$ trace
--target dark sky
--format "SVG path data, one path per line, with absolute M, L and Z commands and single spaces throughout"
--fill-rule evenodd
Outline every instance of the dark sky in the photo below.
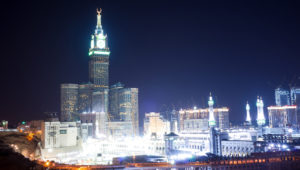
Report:
M 2 4 L 1 17 L 1 95 L 1 119 L 7 119 L 11 122 L 17 121 L 43 118 L 43 113 L 47 111 L 60 111 L 60 99 L 59 88 L 61 83 L 79 83 L 88 81 L 88 53 L 90 37 L 96 27 L 96 8 L 103 8 L 102 22 L 104 30 L 108 35 L 111 53 L 110 60 L 110 84 L 121 81 L 128 87 L 135 87 L 139 88 L 140 115 L 152 111 L 160 111 L 163 105 L 174 105 L 178 107 L 195 105 L 199 107 L 206 106 L 209 92 L 213 93 L 218 106 L 228 106 L 230 110 L 230 120 L 235 123 L 241 122 L 245 116 L 245 104 L 248 99 L 252 107 L 252 113 L 256 112 L 255 103 L 257 95 L 262 95 L 266 106 L 274 104 L 274 88 L 279 86 L 288 87 L 289 83 L 297 82 L 300 75 L 300 23 L 300 6 L 299 1 L 224 1 L 130 1 L 73 1 L 14 1 L 9 4 Z

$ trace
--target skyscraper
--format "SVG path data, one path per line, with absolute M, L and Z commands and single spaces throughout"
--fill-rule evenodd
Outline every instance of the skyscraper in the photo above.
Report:
M 85 83 L 87 84 L 80 84 L 79 87 L 78 94 L 79 92 L 78 101 L 78 113 L 81 114 L 85 112 L 92 112 L 92 96 L 94 85 L 90 83 Z
M 136 88 L 121 88 L 119 92 L 119 99 L 120 119 L 123 121 L 127 122 L 131 122 L 132 126 L 132 130 L 133 136 L 138 135 L 139 135 L 139 126 L 138 121 L 139 123 L 139 116 L 138 118 L 139 113 L 138 106 L 138 89 Z
M 292 87 L 291 90 L 291 94 L 290 92 L 291 96 L 291 104 L 293 105 L 297 105 L 297 111 L 298 123 L 300 126 L 300 87 Z
M 108 91 L 110 90 L 106 89 L 102 89 L 104 90 L 100 90 L 93 92 L 93 98 L 92 96 L 93 101 L 92 106 L 93 104 L 93 113 L 96 114 L 96 119 L 95 123 L 96 127 L 96 135 L 104 135 L 108 132 L 106 132 L 107 128 L 106 127 L 106 123 L 108 120 L 108 114 L 107 116 L 108 110 Z
M 277 106 L 291 105 L 290 104 L 290 96 L 289 91 L 281 88 L 277 88 L 276 90 L 275 88 L 275 101 Z
M 120 120 L 119 99 L 119 93 L 120 89 L 124 88 L 124 85 L 119 82 L 110 87 L 109 96 L 109 112 L 110 120 L 113 121 L 118 121 Z
M 61 121 L 74 121 L 79 120 L 79 116 L 77 111 L 78 103 L 78 84 L 61 84 Z
M 291 90 L 291 94 L 290 92 L 291 98 L 291 104 L 294 105 L 300 106 L 300 87 L 292 87 Z
M 101 8 L 99 12 L 97 9 L 98 16 L 97 14 L 97 25 L 95 31 L 95 32 L 91 37 L 91 47 L 89 51 L 90 60 L 89 63 L 89 78 L 90 80 L 94 85 L 96 89 L 107 88 L 109 87 L 109 58 L 110 52 L 107 43 L 107 36 L 103 31 L 101 21 Z

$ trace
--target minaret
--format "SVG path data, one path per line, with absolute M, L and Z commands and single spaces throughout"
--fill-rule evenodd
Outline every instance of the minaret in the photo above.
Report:
M 251 126 L 251 122 L 250 111 L 250 106 L 248 102 L 247 101 L 246 108 L 246 114 L 247 112 L 246 117 L 246 123 L 250 124 Z
M 213 99 L 211 95 L 211 92 L 210 94 L 208 103 L 209 107 L 209 126 L 212 127 L 216 125 L 216 120 L 215 122 L 213 107 L 214 103 Z
M 264 104 L 262 98 L 259 98 L 258 96 L 257 100 L 257 104 L 256 102 L 257 108 L 257 123 L 259 126 L 263 126 L 265 124 L 264 109 L 263 111 Z

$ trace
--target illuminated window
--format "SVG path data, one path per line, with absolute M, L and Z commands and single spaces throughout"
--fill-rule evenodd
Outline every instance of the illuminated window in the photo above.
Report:
M 60 134 L 66 134 L 67 132 L 67 130 L 60 130 Z

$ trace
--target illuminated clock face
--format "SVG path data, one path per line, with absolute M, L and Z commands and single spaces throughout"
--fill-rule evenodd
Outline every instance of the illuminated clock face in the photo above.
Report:
M 105 46 L 105 41 L 103 40 L 98 40 L 97 42 L 97 46 L 100 48 L 104 48 Z

